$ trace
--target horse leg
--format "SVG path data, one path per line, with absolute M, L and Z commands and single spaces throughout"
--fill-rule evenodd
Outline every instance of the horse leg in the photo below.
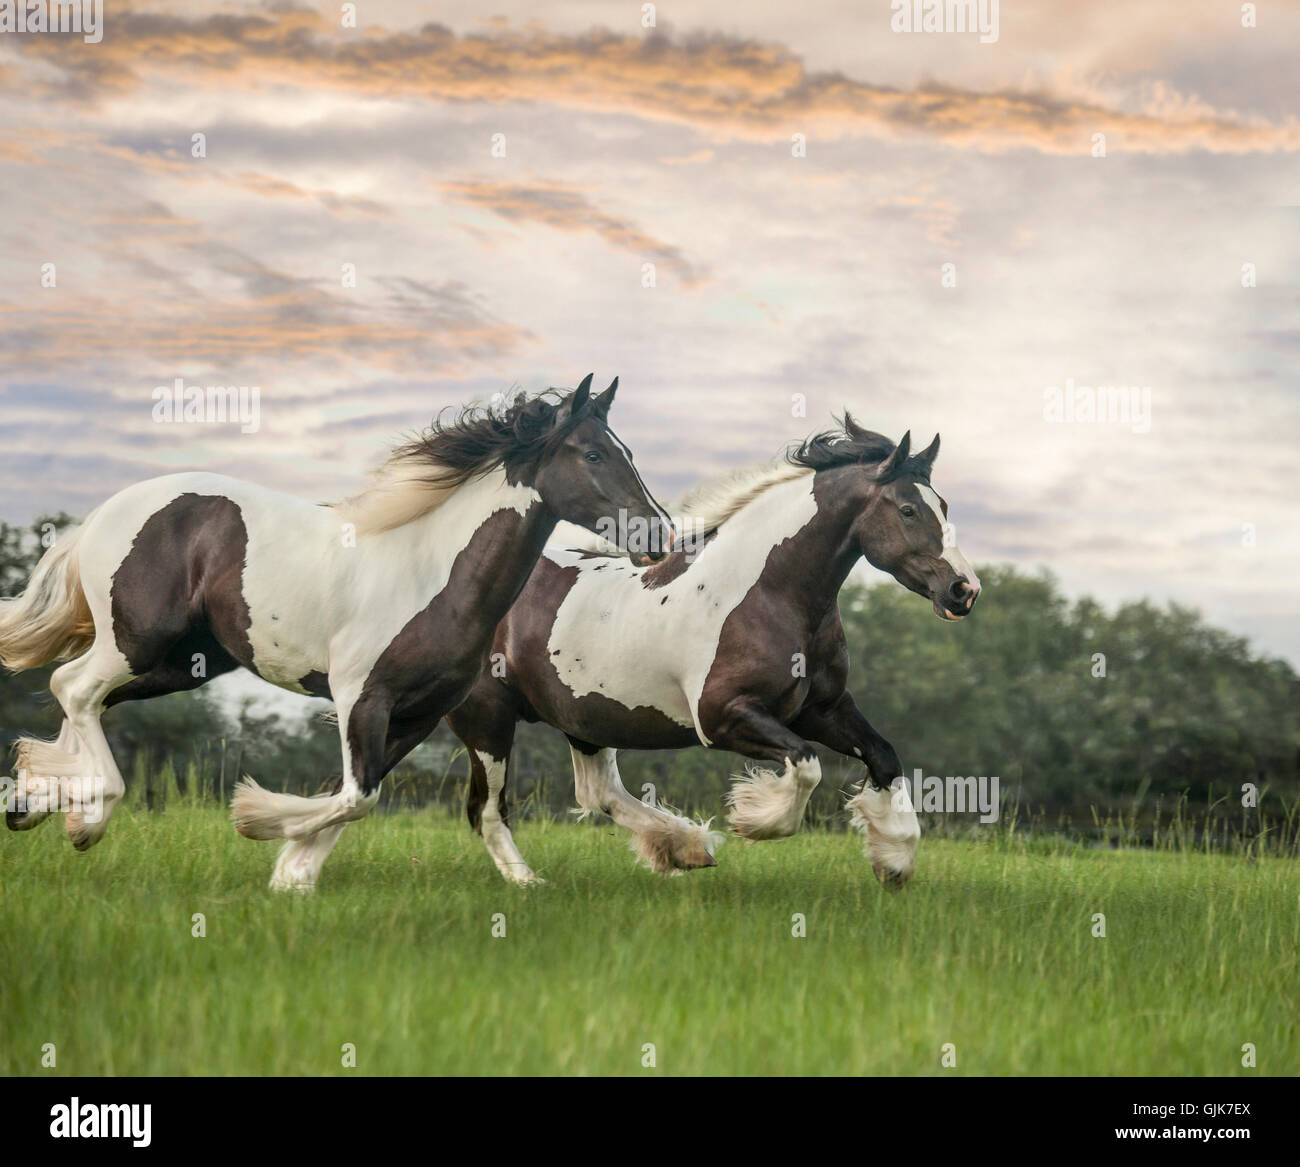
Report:
M 210 681 L 239 667 L 239 663 L 217 640 L 210 630 L 204 627 L 193 627 L 170 646 L 153 667 L 114 688 L 104 699 L 105 709 L 126 701 L 140 700 L 198 688 Z
M 869 776 L 848 804 L 852 825 L 863 834 L 866 850 L 876 875 L 886 887 L 901 887 L 912 875 L 920 830 L 896 750 L 867 721 L 848 692 L 843 693 L 830 707 L 804 711 L 794 723 L 794 728 L 841 754 L 865 762 Z
M 783 766 L 781 770 L 750 767 L 748 776 L 734 783 L 727 797 L 732 828 L 737 835 L 752 841 L 789 837 L 798 831 L 808 800 L 821 779 L 821 768 L 816 753 L 806 741 L 774 717 L 756 701 L 737 698 L 728 703 L 709 723 L 711 746 Z
M 278 854 L 270 885 L 275 890 L 311 890 L 315 885 L 324 864 L 347 824 L 340 823 L 301 838 L 287 839 Z M 385 774 L 436 728 L 437 716 L 419 716 L 400 721 L 396 717 L 391 721 L 385 749 Z
M 312 891 L 316 885 L 322 867 L 347 824 L 339 823 L 302 838 L 286 839 L 278 854 L 269 885 L 273 890 L 286 891 Z
M 510 805 L 506 800 L 506 786 L 510 778 L 510 756 L 515 738 L 515 722 L 512 711 L 502 704 L 495 717 L 476 716 L 476 709 L 462 712 L 464 705 L 446 720 L 469 753 L 469 796 L 465 801 L 465 813 L 469 818 L 469 825 L 480 834 L 489 855 L 502 875 L 516 884 L 538 884 L 542 882 L 520 853 L 510 828 Z
M 309 890 L 314 887 L 323 863 L 346 823 L 366 817 L 376 805 L 385 768 L 385 749 L 391 708 L 383 695 L 362 695 L 354 700 L 341 696 L 347 688 L 340 679 L 330 676 L 330 691 L 335 693 L 343 761 L 343 776 L 338 790 L 330 794 L 310 797 L 267 791 L 248 777 L 237 784 L 232 801 L 232 815 L 237 831 L 245 837 L 262 840 L 281 838 L 305 844 L 286 854 L 283 848 L 270 883 L 277 890 Z M 323 839 L 312 838 L 325 831 Z
M 65 712 L 66 723 L 55 743 L 26 738 L 19 741 L 18 769 L 26 772 L 28 785 L 33 777 L 47 784 L 49 799 L 46 812 L 59 808 L 54 802 L 56 789 L 64 796 L 66 833 L 76 849 L 83 852 L 102 838 L 115 806 L 126 790 L 100 723 L 107 694 L 130 677 L 130 667 L 115 645 L 100 637 L 86 654 L 56 669 L 50 680 L 51 691 Z
M 606 813 L 616 822 L 634 833 L 633 848 L 639 860 L 658 873 L 717 865 L 712 854 L 721 838 L 705 824 L 699 824 L 637 800 L 623 787 L 617 766 L 617 752 L 570 739 L 578 802 L 585 811 Z
M 6 811 L 6 825 L 10 830 L 21 831 L 32 829 L 59 808 L 58 789 L 50 790 L 50 781 L 46 776 L 34 774 L 28 770 L 33 750 L 48 746 L 58 755 L 75 755 L 77 748 L 77 738 L 66 718 L 62 723 L 59 735 L 53 743 L 38 742 L 33 739 L 24 739 L 27 751 L 24 755 L 24 742 L 19 743 L 19 763 L 16 770 L 14 803 Z
M 513 882 L 524 884 L 544 882 L 535 875 L 516 847 L 509 823 L 509 809 L 506 794 L 516 718 L 514 707 L 492 678 L 481 679 L 469 699 L 448 716 L 448 724 L 467 749 L 470 765 L 470 786 L 466 809 L 471 827 L 482 835 L 485 846 L 502 876 Z
M 480 818 L 480 830 L 486 847 L 498 869 L 505 878 L 520 884 L 544 882 L 533 872 L 516 847 L 507 817 L 505 792 L 508 779 L 509 749 L 502 758 L 470 748 L 472 789 L 482 789 L 484 797 Z
M 199 687 L 215 677 L 238 667 L 238 662 L 225 651 L 208 630 L 199 626 L 178 634 L 161 622 L 149 641 L 158 661 L 138 676 L 110 638 L 101 638 L 87 653 L 57 670 L 51 678 L 50 689 L 68 711 L 70 701 L 81 709 L 76 723 L 70 714 L 54 743 L 25 738 L 20 741 L 18 769 L 27 773 L 24 794 L 30 806 L 26 813 L 6 813 L 7 826 L 16 830 L 30 829 L 59 807 L 60 786 L 74 802 L 81 796 L 71 788 L 85 779 L 103 780 L 103 805 L 96 800 L 91 816 L 84 809 L 68 816 L 66 827 L 75 845 L 82 851 L 97 842 L 106 831 L 108 818 L 125 788 L 99 724 L 103 711 L 125 700 L 136 700 Z M 196 671 L 195 655 L 200 654 L 203 667 Z M 171 636 L 171 646 L 159 649 Z

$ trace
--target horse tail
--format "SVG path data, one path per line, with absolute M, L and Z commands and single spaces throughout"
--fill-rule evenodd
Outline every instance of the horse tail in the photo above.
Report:
M 0 664 L 14 672 L 30 669 L 57 659 L 65 659 L 83 653 L 93 641 L 95 633 L 93 618 L 81 582 L 78 560 L 78 547 L 85 527 L 84 523 L 73 531 L 61 534 L 39 562 L 23 594 L 12 598 L 0 598 Z

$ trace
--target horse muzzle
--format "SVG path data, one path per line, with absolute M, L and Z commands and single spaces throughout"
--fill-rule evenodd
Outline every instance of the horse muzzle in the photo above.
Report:
M 648 549 L 629 551 L 629 557 L 635 566 L 644 567 L 663 561 L 672 550 L 676 539 L 676 532 L 672 526 L 661 522 L 655 530 L 651 538 L 651 545 Z
M 940 618 L 953 621 L 960 620 L 970 613 L 981 590 L 978 580 L 973 583 L 964 576 L 957 576 L 943 593 L 932 596 L 932 604 L 935 612 Z

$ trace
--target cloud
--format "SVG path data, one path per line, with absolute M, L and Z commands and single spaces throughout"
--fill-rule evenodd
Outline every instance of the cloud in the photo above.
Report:
M 373 200 L 359 197 L 342 195 L 327 189 L 309 189 L 301 187 L 287 180 L 254 172 L 243 171 L 227 179 L 233 184 L 261 197 L 290 199 L 316 203 L 333 213 L 343 216 L 387 217 L 390 212 L 385 206 Z
M 532 340 L 530 332 L 495 317 L 465 283 L 454 279 L 426 283 L 376 276 L 381 295 L 363 294 L 320 276 L 292 276 L 217 238 L 214 233 L 175 215 L 160 203 L 150 201 L 97 218 L 97 246 L 108 265 L 125 264 L 140 278 L 127 299 L 95 282 L 47 290 L 38 305 L 7 306 L 3 342 L 6 361 L 13 371 L 38 376 L 90 366 L 164 371 L 203 364 L 233 372 L 257 360 L 263 368 L 316 358 L 359 362 L 396 371 L 454 371 L 473 361 L 510 351 Z M 202 271 L 207 287 L 199 290 L 186 276 Z M 156 263 L 143 252 L 156 246 L 165 262 Z
M 1035 0 L 995 49 L 874 33 L 861 7 L 839 0 L 838 18 L 776 6 L 692 8 L 689 19 L 760 36 L 583 32 L 589 5 L 554 10 L 546 26 L 473 21 L 463 3 L 445 6 L 449 28 L 341 30 L 337 10 L 203 18 L 186 0 L 115 1 L 101 46 L 9 37 L 0 166 L 12 178 L 0 196 L 0 452 L 5 518 L 60 506 L 82 511 L 128 481 L 163 471 L 214 467 L 316 498 L 349 493 L 392 438 L 444 407 L 518 385 L 570 384 L 588 370 L 624 379 L 615 421 L 657 494 L 669 499 L 709 474 L 768 457 L 848 406 L 875 430 L 945 441 L 937 479 L 971 559 L 1051 565 L 1070 585 L 1112 600 L 1167 591 L 1300 660 L 1295 621 L 1267 630 L 1259 613 L 1283 610 L 1275 585 L 1300 571 L 1287 486 L 1300 407 L 1294 389 L 1297 240 L 1291 188 L 1296 132 L 1270 49 L 1283 35 L 1216 37 L 1213 4 L 1170 39 L 1182 9 L 1166 3 L 1122 29 L 1065 1 Z M 1041 391 L 1071 375 L 1080 383 L 1154 386 L 1152 433 L 1045 424 Z M 157 426 L 149 391 L 181 374 L 188 383 L 261 386 L 263 429 Z M 643 256 L 671 273 L 649 294 L 635 271 Z M 489 159 L 490 134 L 508 132 L 509 158 Z M 1259 530 L 1258 548 L 1230 547 L 1246 522 Z M 1107 133 L 1108 160 L 1089 159 L 1092 133 Z M 793 132 L 809 135 L 807 158 L 790 158 Z M 1240 286 L 1244 262 L 1258 265 L 1258 288 Z M 341 287 L 342 262 L 356 263 L 358 287 Z M 381 9 L 391 23 L 418 9 L 407 3 Z M 191 156 L 191 133 L 207 134 L 207 157 Z M 58 288 L 40 286 L 45 264 L 57 263 Z
M 662 262 L 677 272 L 688 286 L 703 281 L 678 248 L 666 244 L 641 231 L 629 223 L 599 209 L 577 188 L 555 183 L 510 184 L 487 181 L 450 181 L 439 184 L 441 190 L 458 201 L 490 212 L 509 221 L 540 224 L 553 229 L 569 232 L 585 231 L 594 233 L 616 248 Z
M 784 45 L 717 34 L 625 36 L 599 29 L 579 34 L 503 28 L 463 35 L 433 23 L 411 32 L 373 28 L 348 36 L 311 11 L 290 10 L 271 16 L 211 16 L 195 20 L 140 12 L 123 12 L 90 53 L 48 38 L 27 38 L 21 52 L 58 72 L 58 81 L 33 69 L 30 90 L 82 102 L 121 96 L 157 77 L 183 78 L 186 87 L 283 86 L 364 97 L 462 102 L 537 102 L 688 124 L 708 133 L 770 140 L 798 132 L 900 136 L 918 133 L 963 148 L 992 152 L 1023 148 L 1049 153 L 1087 154 L 1094 133 L 1107 134 L 1109 150 L 1145 153 L 1292 151 L 1300 148 L 1300 122 L 1247 120 L 1217 112 L 1202 102 L 1162 102 L 1126 110 L 1038 91 L 1007 88 L 985 91 L 927 82 L 908 88 L 885 86 L 837 72 L 811 71 Z

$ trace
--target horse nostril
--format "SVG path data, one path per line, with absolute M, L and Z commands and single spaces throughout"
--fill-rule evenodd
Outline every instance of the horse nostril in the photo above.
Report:
M 950 597 L 956 603 L 970 606 L 978 594 L 978 590 L 973 588 L 965 577 L 958 577 L 950 587 Z

